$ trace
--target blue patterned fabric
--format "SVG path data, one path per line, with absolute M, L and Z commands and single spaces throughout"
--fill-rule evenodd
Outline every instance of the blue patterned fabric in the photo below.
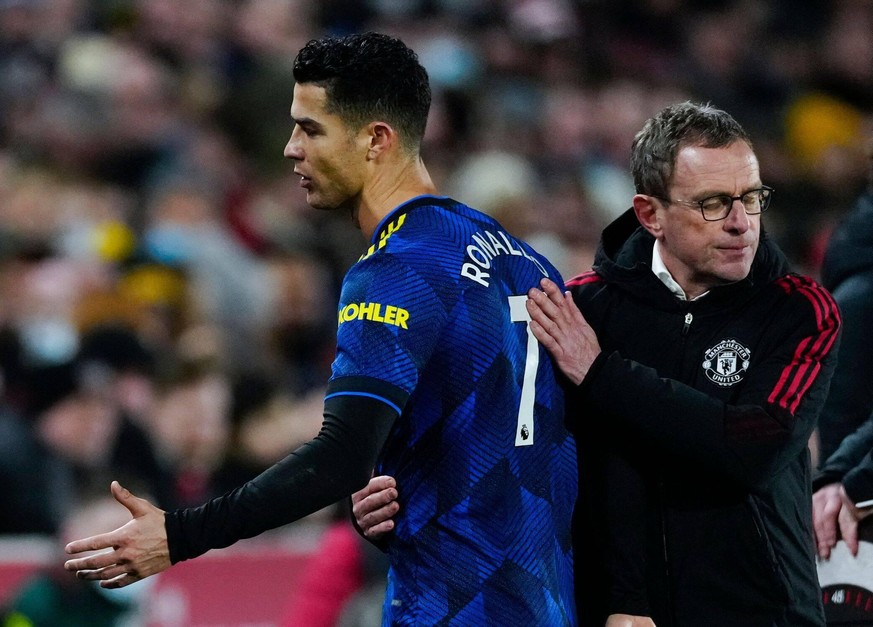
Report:
M 449 199 L 428 196 L 414 199 L 392 212 L 377 229 L 371 247 L 345 277 L 338 314 L 338 342 L 329 394 L 361 394 L 379 397 L 402 412 L 382 452 L 376 473 L 395 476 L 402 503 L 389 551 L 391 567 L 383 620 L 385 625 L 561 625 L 574 623 L 570 522 L 577 483 L 575 443 L 564 427 L 563 398 L 546 351 L 535 342 L 527 327 L 523 296 L 545 276 L 563 285 L 560 275 L 547 261 L 484 214 Z

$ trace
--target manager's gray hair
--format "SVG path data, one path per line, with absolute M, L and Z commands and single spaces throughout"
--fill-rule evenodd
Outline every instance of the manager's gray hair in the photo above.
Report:
M 724 111 L 707 104 L 685 102 L 666 107 L 648 120 L 636 135 L 632 144 L 631 171 L 637 193 L 668 198 L 668 189 L 673 175 L 677 153 L 686 146 L 699 146 L 709 148 L 719 148 L 728 146 L 738 141 L 744 141 L 751 147 L 751 142 L 746 132 L 734 118 Z

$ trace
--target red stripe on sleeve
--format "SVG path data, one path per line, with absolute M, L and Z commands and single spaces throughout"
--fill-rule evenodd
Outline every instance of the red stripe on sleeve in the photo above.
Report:
M 566 288 L 574 287 L 596 282 L 602 281 L 602 277 L 593 270 L 581 274 L 566 281 L 565 284 Z
M 793 415 L 805 395 L 816 379 L 821 369 L 821 362 L 830 351 L 837 337 L 840 323 L 839 311 L 831 295 L 807 277 L 787 276 L 777 281 L 787 293 L 797 292 L 803 295 L 812 305 L 816 320 L 817 334 L 803 339 L 798 345 L 791 361 L 784 369 L 776 385 L 767 400 L 785 409 Z

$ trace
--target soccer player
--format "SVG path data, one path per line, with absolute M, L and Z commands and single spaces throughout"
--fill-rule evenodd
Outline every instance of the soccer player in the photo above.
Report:
M 373 33 L 312 41 L 299 52 L 294 65 L 293 131 L 284 155 L 293 160 L 310 205 L 316 209 L 348 211 L 372 244 L 345 277 L 338 311 L 337 352 L 325 400 L 324 423 L 318 436 L 247 484 L 197 508 L 164 512 L 113 482 L 111 490 L 134 518 L 118 530 L 69 543 L 66 551 L 112 550 L 67 560 L 67 569 L 110 588 L 125 586 L 182 561 L 295 520 L 339 500 L 365 485 L 373 470 L 393 476 L 407 501 L 389 546 L 390 573 L 383 615 L 384 624 L 563 625 L 575 623 L 570 528 L 577 479 L 575 443 L 563 425 L 564 403 L 551 363 L 529 330 L 525 293 L 546 277 L 560 284 L 561 276 L 549 262 L 486 215 L 437 194 L 419 153 L 431 97 L 427 77 L 415 54 L 396 38 Z

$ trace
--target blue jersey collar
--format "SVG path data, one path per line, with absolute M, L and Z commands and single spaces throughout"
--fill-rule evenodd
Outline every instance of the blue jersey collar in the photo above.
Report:
M 444 206 L 449 203 L 454 203 L 450 197 L 427 194 L 423 194 L 412 198 L 400 204 L 385 216 L 379 223 L 373 233 L 371 240 L 371 244 L 377 243 L 383 235 L 383 231 L 389 223 L 393 222 L 402 214 L 404 214 L 419 206 Z

